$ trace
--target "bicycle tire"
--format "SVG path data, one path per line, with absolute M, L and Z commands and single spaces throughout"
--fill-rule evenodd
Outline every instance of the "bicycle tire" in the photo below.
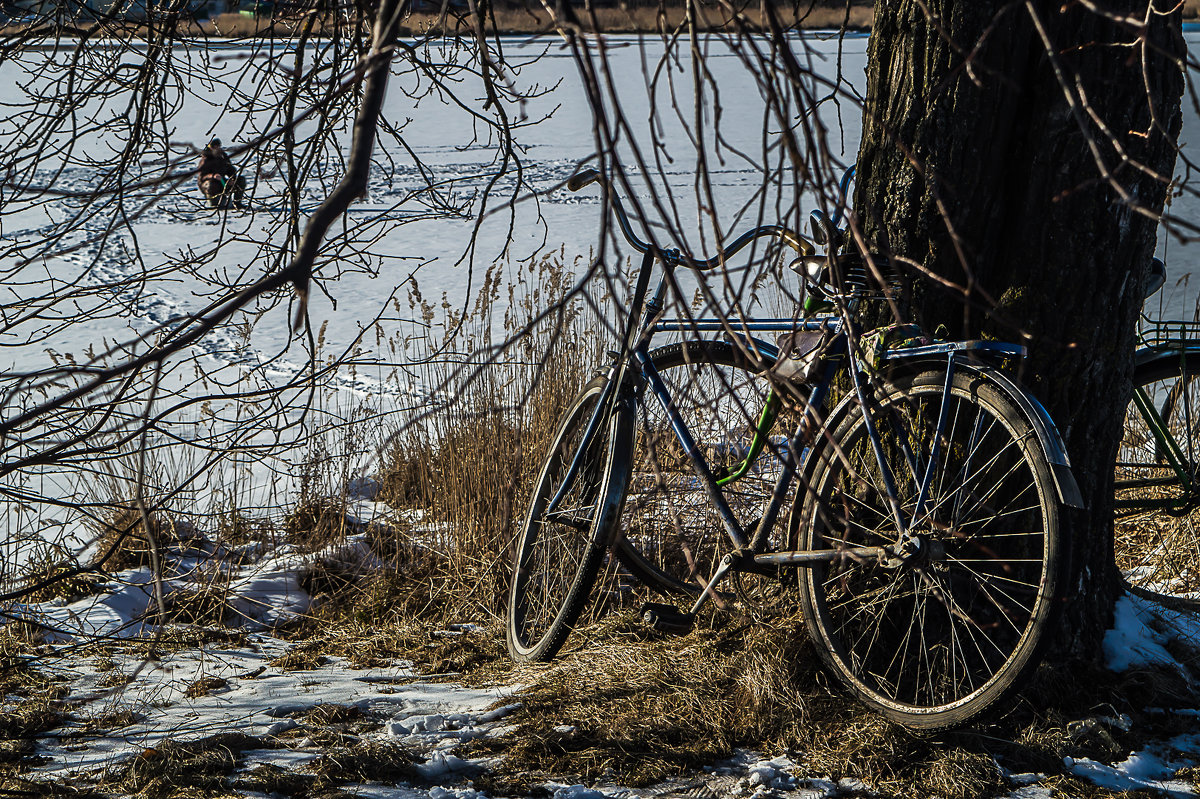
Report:
M 952 381 L 939 467 L 930 482 L 927 513 L 911 527 L 923 537 L 923 554 L 901 564 L 849 554 L 800 571 L 799 594 L 806 626 L 826 667 L 865 704 L 911 728 L 937 729 L 959 726 L 1008 695 L 1037 663 L 1047 630 L 1052 629 L 1067 563 L 1066 540 L 1059 528 L 1059 507 L 1051 471 L 1033 431 L 1016 404 L 979 372 L 959 370 Z M 819 550 L 894 543 L 897 533 L 860 405 L 847 402 L 836 415 L 831 436 L 805 468 L 809 478 L 793 533 L 800 549 Z M 906 516 L 912 513 L 930 451 L 943 394 L 945 370 L 931 370 L 884 381 L 875 389 L 872 413 Z M 908 452 L 919 465 L 910 468 Z
M 628 495 L 613 550 L 620 563 L 635 577 L 660 594 L 697 596 L 729 548 L 728 536 L 656 398 L 647 393 L 636 414 L 633 462 Z M 710 464 L 718 470 L 734 468 L 748 451 L 771 385 L 762 368 L 774 359 L 767 353 L 755 363 L 740 346 L 727 341 L 697 340 L 666 345 L 651 352 L 650 360 L 670 392 L 672 402 Z M 726 485 L 722 493 L 745 526 L 767 503 L 781 468 L 779 458 L 764 450 L 746 475 Z M 770 575 L 735 574 L 730 581 L 737 593 L 758 598 L 772 581 Z M 775 430 L 790 433 L 777 421 Z
M 587 601 L 611 537 L 612 525 L 617 521 L 629 472 L 630 413 L 618 406 L 593 437 L 580 468 L 580 472 L 560 504 L 553 520 L 545 517 L 542 510 L 556 494 L 578 448 L 607 381 L 601 378 L 589 383 L 571 405 L 560 424 L 541 469 L 516 544 L 507 615 L 506 636 L 510 657 L 519 662 L 550 661 L 564 644 Z
M 1117 516 L 1114 528 L 1114 561 L 1127 586 L 1133 592 L 1200 609 L 1200 534 L 1195 526 L 1200 523 L 1196 509 L 1200 499 L 1200 491 L 1185 488 L 1138 406 L 1132 399 L 1127 409 L 1114 477 Z M 1134 384 L 1144 390 L 1183 455 L 1183 467 L 1192 481 L 1197 480 L 1197 464 L 1200 457 L 1200 365 L 1200 353 L 1169 352 L 1135 369 Z

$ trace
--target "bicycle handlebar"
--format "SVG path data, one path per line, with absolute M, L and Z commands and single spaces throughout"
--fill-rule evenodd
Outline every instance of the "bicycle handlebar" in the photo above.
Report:
M 567 182 L 567 187 L 571 192 L 576 192 L 587 186 L 594 182 L 602 180 L 602 177 L 598 170 L 592 169 L 587 169 L 573 175 Z
M 577 173 L 567 180 L 566 187 L 574 193 L 593 183 L 599 183 L 610 199 L 616 213 L 618 224 L 625 238 L 634 249 L 642 253 L 653 251 L 657 257 L 665 257 L 699 271 L 713 269 L 757 238 L 768 236 L 781 240 L 805 257 L 815 254 L 816 248 L 806 237 L 783 226 L 777 225 L 759 226 L 744 233 L 713 257 L 699 260 L 686 253 L 665 250 L 652 243 L 642 241 L 634 232 L 619 196 L 608 179 L 596 169 L 589 168 Z

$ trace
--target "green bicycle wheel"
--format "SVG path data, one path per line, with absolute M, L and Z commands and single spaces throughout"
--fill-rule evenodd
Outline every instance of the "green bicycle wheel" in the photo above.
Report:
M 1128 406 L 1114 474 L 1116 511 L 1114 553 L 1117 566 L 1133 590 L 1171 596 L 1200 608 L 1200 520 L 1197 466 L 1200 458 L 1200 353 L 1167 352 L 1135 370 L 1135 385 L 1143 391 L 1153 412 L 1149 417 L 1134 399 Z M 1169 442 L 1155 435 L 1159 419 Z
M 550 661 L 560 649 L 586 603 L 617 521 L 629 473 L 630 413 L 621 407 L 612 412 L 581 453 L 587 428 L 603 392 L 605 381 L 601 378 L 588 384 L 566 413 L 542 467 L 516 546 L 507 615 L 507 642 L 510 655 L 517 661 Z M 578 472 L 553 512 L 545 511 L 563 484 L 577 453 L 581 454 Z
M 849 549 L 892 546 L 898 529 L 862 408 L 853 402 L 842 407 L 827 444 L 814 454 L 807 489 L 799 498 L 793 534 L 800 550 L 837 550 L 844 553 L 800 571 L 799 592 L 807 627 L 827 668 L 863 702 L 906 726 L 934 729 L 959 725 L 1008 695 L 1035 664 L 1057 607 L 1067 559 L 1052 474 L 1035 435 L 1012 399 L 981 375 L 959 370 L 952 381 L 943 436 L 935 435 L 943 400 L 944 370 L 899 377 L 877 387 L 870 413 L 879 435 L 883 458 L 895 480 L 900 510 L 922 545 L 907 558 L 866 555 Z M 936 438 L 939 455 L 929 481 L 924 514 L 912 519 Z

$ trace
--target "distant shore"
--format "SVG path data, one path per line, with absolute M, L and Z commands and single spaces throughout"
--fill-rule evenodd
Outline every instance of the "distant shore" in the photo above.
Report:
M 236 39 L 247 38 L 294 38 L 307 28 L 309 36 L 325 37 L 347 22 L 329 17 L 311 21 L 305 16 L 239 13 L 223 13 L 207 20 L 183 22 L 176 27 L 181 37 Z M 582 31 L 616 34 L 670 34 L 683 29 L 687 22 L 687 7 L 679 0 L 666 0 L 661 4 L 635 0 L 635 4 L 575 9 L 577 25 Z M 845 0 L 804 0 L 797 4 L 779 4 L 772 6 L 779 26 L 785 29 L 870 31 L 873 19 L 873 3 L 868 0 L 853 0 L 848 7 Z M 558 31 L 555 22 L 541 3 L 527 0 L 494 0 L 492 14 L 485 29 L 488 34 L 553 35 Z M 401 29 L 404 36 L 438 35 L 463 36 L 474 35 L 473 19 L 465 12 L 462 0 L 452 0 L 450 13 L 427 10 L 412 11 L 405 19 Z M 761 4 L 748 5 L 735 19 L 725 7 L 701 2 L 696 13 L 698 28 L 705 31 L 769 30 L 771 22 L 764 17 Z M 116 38 L 137 37 L 146 29 L 142 23 L 131 21 L 123 23 L 80 24 L 73 30 L 58 31 L 95 38 L 98 33 Z M 34 23 L 0 25 L 0 38 L 29 34 Z M 1200 17 L 1200 0 L 1183 0 L 1183 19 L 1194 24 Z M 417 8 L 434 9 L 441 4 L 432 0 L 415 3 Z
M 304 16 L 241 13 L 224 13 L 207 20 L 179 22 L 176 29 L 181 37 L 260 38 L 294 38 L 307 28 L 310 35 L 325 37 L 346 22 L 330 16 L 311 20 Z M 662 5 L 651 3 L 574 9 L 579 30 L 617 34 L 638 33 L 675 33 L 687 23 L 687 6 L 678 0 L 667 0 Z M 874 5 L 866 0 L 855 0 L 848 9 L 844 0 L 818 0 L 800 3 L 800 9 L 790 3 L 773 6 L 778 25 L 785 29 L 827 29 L 870 30 Z M 485 29 L 487 33 L 527 35 L 556 34 L 556 22 L 540 3 L 501 0 L 493 3 L 492 15 Z M 437 35 L 464 36 L 474 34 L 474 22 L 459 0 L 451 3 L 452 12 L 441 14 L 438 2 L 429 0 L 414 4 L 419 10 L 411 12 L 402 23 L 402 36 Z M 771 27 L 757 2 L 735 17 L 723 6 L 701 3 L 696 12 L 698 28 L 707 31 L 765 30 Z M 47 25 L 47 33 L 112 38 L 138 37 L 146 30 L 143 23 L 131 20 L 126 22 L 82 23 L 78 21 L 58 31 Z M 36 35 L 37 19 L 19 24 L 0 25 L 0 37 Z
M 669 33 L 680 29 L 687 21 L 685 4 L 669 1 L 663 4 L 615 7 L 594 7 L 590 10 L 577 9 L 578 24 L 584 31 L 611 33 Z M 873 16 L 873 3 L 859 1 L 847 8 L 844 2 L 801 3 L 799 11 L 791 4 L 774 8 L 782 28 L 869 30 Z M 494 7 L 494 23 L 487 26 L 488 33 L 537 35 L 556 33 L 555 22 L 542 5 L 524 5 L 496 3 Z M 210 21 L 207 26 L 211 33 L 222 36 L 289 35 L 299 27 L 300 20 L 274 20 L 237 14 L 223 14 Z M 700 5 L 698 17 L 699 29 L 710 31 L 762 30 L 770 28 L 758 4 L 748 8 L 735 20 L 722 8 Z M 450 14 L 444 16 L 437 12 L 416 11 L 409 14 L 403 25 L 406 35 L 416 35 L 440 32 L 452 35 L 465 35 L 473 32 L 470 19 Z

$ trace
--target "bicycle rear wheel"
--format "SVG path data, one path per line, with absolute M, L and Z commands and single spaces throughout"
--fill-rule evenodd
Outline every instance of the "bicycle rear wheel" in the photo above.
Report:
M 1034 433 L 1012 400 L 981 376 L 958 371 L 951 384 L 945 424 L 922 518 L 912 519 L 935 438 L 943 396 L 944 370 L 900 377 L 877 388 L 872 413 L 907 525 L 920 536 L 921 548 L 908 558 L 880 558 L 848 553 L 801 571 L 798 584 L 806 624 L 826 665 L 861 701 L 910 727 L 937 729 L 961 724 L 1005 696 L 1034 665 L 1055 611 L 1066 559 L 1052 474 Z M 831 441 L 816 454 L 795 532 L 800 549 L 820 550 L 891 546 L 897 539 L 897 528 L 861 407 L 851 404 L 834 424 Z
M 1170 596 L 1200 607 L 1200 513 L 1195 510 L 1200 498 L 1200 489 L 1186 487 L 1185 481 L 1198 482 L 1197 465 L 1200 449 L 1200 353 L 1169 353 L 1135 370 L 1134 383 L 1143 390 L 1158 419 L 1146 415 L 1132 399 L 1128 407 L 1115 472 L 1116 523 L 1114 533 L 1114 552 L 1116 563 L 1126 582 L 1135 590 Z M 1166 444 L 1154 435 L 1159 418 L 1170 441 Z M 1178 449 L 1178 472 L 1168 452 L 1171 441 Z
M 507 640 L 510 655 L 517 661 L 549 661 L 559 651 L 586 603 L 610 539 L 613 524 L 617 521 L 629 471 L 630 414 L 620 407 L 603 420 L 582 454 L 578 471 L 553 513 L 545 510 L 560 489 L 583 442 L 584 435 L 606 384 L 601 378 L 587 385 L 565 415 L 542 467 L 516 547 L 508 607 Z
M 663 594 L 697 595 L 729 548 L 729 539 L 660 403 L 648 392 L 637 412 L 633 464 L 630 485 L 614 551 L 620 562 L 639 580 Z M 671 394 L 672 401 L 711 467 L 720 477 L 736 467 L 749 452 L 756 427 L 770 391 L 770 382 L 739 346 L 723 341 L 691 341 L 664 346 L 651 353 L 650 359 Z M 742 524 L 748 526 L 767 505 L 782 464 L 768 449 L 756 459 L 747 473 L 721 489 Z M 761 590 L 759 575 L 734 574 L 732 584 L 746 594 Z M 787 419 L 775 424 L 776 431 L 786 431 Z M 775 446 L 784 444 L 777 436 Z

